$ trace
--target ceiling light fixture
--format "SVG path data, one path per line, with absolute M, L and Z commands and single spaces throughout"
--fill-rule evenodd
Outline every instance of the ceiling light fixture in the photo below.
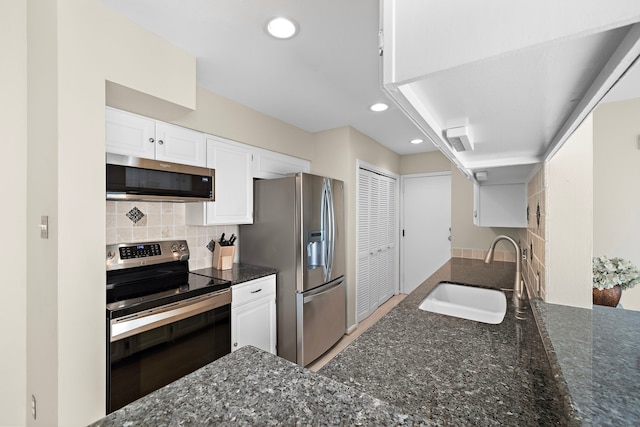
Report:
M 374 112 L 381 112 L 385 111 L 389 108 L 388 104 L 382 103 L 375 103 L 369 107 L 370 110 Z
M 272 36 L 279 39 L 288 39 L 292 37 L 297 34 L 298 30 L 298 26 L 296 22 L 290 18 L 282 17 L 275 17 L 268 20 L 265 28 L 268 33 Z
M 470 138 L 466 127 L 457 127 L 455 128 L 451 128 L 446 130 L 446 139 L 448 140 L 449 144 L 456 152 L 467 151 L 471 151 L 474 149 L 474 145 Z
M 422 140 L 424 139 L 415 138 L 417 139 L 413 139 L 409 142 L 412 144 L 419 144 L 425 141 Z

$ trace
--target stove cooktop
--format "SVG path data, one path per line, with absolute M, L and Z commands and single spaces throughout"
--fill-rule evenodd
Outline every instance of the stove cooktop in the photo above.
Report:
M 231 283 L 228 281 L 207 277 L 192 273 L 188 273 L 186 277 L 186 281 L 176 287 L 149 294 L 145 294 L 132 297 L 127 297 L 123 299 L 117 299 L 107 303 L 107 311 L 112 312 L 112 317 L 121 317 L 141 311 L 169 304 L 190 298 L 206 294 L 225 290 L 230 288 Z

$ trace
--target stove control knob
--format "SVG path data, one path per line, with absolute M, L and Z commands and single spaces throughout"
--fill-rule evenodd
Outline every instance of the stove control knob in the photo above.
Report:
M 107 258 L 108 260 L 112 260 L 116 257 L 116 253 L 112 251 L 109 251 L 107 254 Z
M 171 245 L 171 250 L 173 253 L 178 252 L 178 245 L 174 243 L 174 244 Z
M 187 248 L 185 244 L 181 244 L 180 247 L 180 251 L 183 252 L 187 250 Z

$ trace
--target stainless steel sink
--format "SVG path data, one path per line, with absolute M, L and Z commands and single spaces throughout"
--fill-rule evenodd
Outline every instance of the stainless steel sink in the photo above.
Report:
M 504 318 L 506 311 L 506 297 L 503 291 L 495 289 L 488 289 L 462 285 L 446 282 L 442 282 L 435 286 L 418 307 L 422 310 L 441 314 L 491 324 L 500 324 Z

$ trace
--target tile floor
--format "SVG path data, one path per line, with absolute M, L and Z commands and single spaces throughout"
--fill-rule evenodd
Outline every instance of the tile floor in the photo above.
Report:
M 311 371 L 315 372 L 320 369 L 364 332 L 392 309 L 406 297 L 406 294 L 397 294 L 383 304 L 373 313 L 366 319 L 358 324 L 357 328 L 349 334 L 346 335 L 339 341 L 325 354 L 319 358 L 307 367 Z

